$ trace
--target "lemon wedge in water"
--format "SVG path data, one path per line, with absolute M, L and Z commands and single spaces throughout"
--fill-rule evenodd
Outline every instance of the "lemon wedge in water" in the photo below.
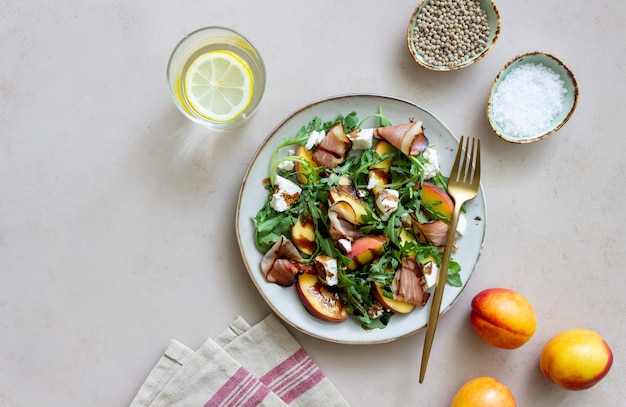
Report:
M 217 50 L 202 54 L 191 64 L 184 77 L 184 86 L 185 94 L 190 106 L 199 114 L 210 120 L 218 122 L 225 122 L 233 120 L 245 110 L 252 100 L 254 78 L 249 65 L 241 58 L 231 51 L 223 50 Z

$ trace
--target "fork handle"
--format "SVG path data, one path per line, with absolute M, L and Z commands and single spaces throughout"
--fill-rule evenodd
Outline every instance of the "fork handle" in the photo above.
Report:
M 435 287 L 433 298 L 431 305 L 429 317 L 422 356 L 420 371 L 419 383 L 423 383 L 424 378 L 436 329 L 439 316 L 442 299 L 447 277 L 453 243 L 462 205 L 465 201 L 455 202 L 455 203 L 450 223 L 442 260 L 437 277 Z

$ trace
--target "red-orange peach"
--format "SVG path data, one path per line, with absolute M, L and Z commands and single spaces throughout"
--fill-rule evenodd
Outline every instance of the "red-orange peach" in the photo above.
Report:
M 382 285 L 376 282 L 372 282 L 372 291 L 377 300 L 387 309 L 391 310 L 392 312 L 401 314 L 405 314 L 409 313 L 415 309 L 416 305 L 414 304 L 387 297 L 384 293 L 384 289 Z
M 360 267 L 371 262 L 375 259 L 381 256 L 390 239 L 383 235 L 366 235 L 356 240 L 352 243 L 351 250 L 346 256 L 352 261 L 347 266 L 347 270 L 355 270 Z
M 332 292 L 326 287 L 320 283 L 317 275 L 304 273 L 298 276 L 296 284 L 297 292 L 306 310 L 312 315 L 326 321 L 333 322 L 341 322 L 349 318 L 349 316 L 342 301 Z
M 505 385 L 493 378 L 484 376 L 486 377 L 478 377 L 467 382 L 457 391 L 451 402 L 450 407 L 516 407 L 516 402 L 512 393 Z
M 454 207 L 454 203 L 451 197 L 447 193 L 447 192 L 435 185 L 427 182 L 424 182 L 422 186 L 421 197 L 422 202 L 431 206 L 431 210 L 435 211 L 449 218 L 451 218 Z
M 472 309 L 470 318 L 471 326 L 480 339 L 493 346 L 505 349 L 516 349 L 526 343 L 534 334 L 536 327 L 536 314 L 530 302 L 518 292 L 504 288 L 491 288 L 482 291 L 473 298 L 471 305 Z
M 593 386 L 606 376 L 612 366 L 613 356 L 611 349 L 602 337 L 597 333 L 588 329 L 570 329 L 553 336 L 545 345 L 540 356 L 540 369 L 547 378 L 556 384 L 568 390 L 583 390 Z

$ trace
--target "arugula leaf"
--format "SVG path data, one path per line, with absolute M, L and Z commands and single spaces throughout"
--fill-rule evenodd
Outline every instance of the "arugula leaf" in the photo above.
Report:
M 344 129 L 348 133 L 356 129 L 357 127 L 359 122 L 357 114 L 355 111 L 353 111 L 345 117 L 343 121 Z
M 393 126 L 392 122 L 383 115 L 381 106 L 379 107 L 376 114 L 372 114 L 366 117 L 358 123 L 357 128 L 362 128 L 364 122 L 371 118 L 378 118 L 379 120 L 379 127 L 384 127 Z
M 451 260 L 448 269 L 447 278 L 447 282 L 451 285 L 457 287 L 462 287 L 462 281 L 460 275 L 461 268 L 460 264 L 453 260 Z

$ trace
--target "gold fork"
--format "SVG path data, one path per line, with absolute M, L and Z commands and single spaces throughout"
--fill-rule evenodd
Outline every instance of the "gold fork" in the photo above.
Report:
M 423 383 L 434 336 L 440 312 L 441 303 L 449 265 L 452 247 L 462 204 L 478 195 L 480 184 L 480 139 L 467 138 L 465 146 L 463 135 L 460 140 L 457 153 L 448 184 L 448 192 L 454 200 L 454 208 L 450 223 L 442 260 L 436 282 L 425 339 L 422 357 L 419 382 Z

